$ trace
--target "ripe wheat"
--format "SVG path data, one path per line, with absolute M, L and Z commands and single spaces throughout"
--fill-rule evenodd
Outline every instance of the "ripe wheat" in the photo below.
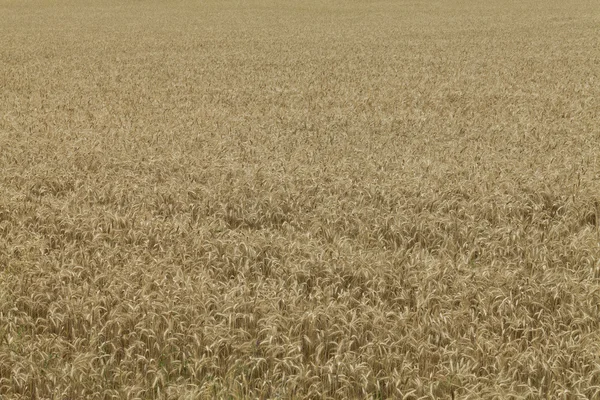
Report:
M 598 44 L 599 9 L 594 2 L 364 1 L 104 1 L 100 2 L 0 0 L 0 396 L 4 399 L 198 399 L 203 398 L 370 399 L 600 398 L 600 162 L 600 48 Z

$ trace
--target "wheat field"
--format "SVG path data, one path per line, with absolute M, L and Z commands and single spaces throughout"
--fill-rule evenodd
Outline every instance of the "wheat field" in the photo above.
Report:
M 600 399 L 600 4 L 594 1 L 354 0 L 134 1 L 0 0 L 0 399 Z

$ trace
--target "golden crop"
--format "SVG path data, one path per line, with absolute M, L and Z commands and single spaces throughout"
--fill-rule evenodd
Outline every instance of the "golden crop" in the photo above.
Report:
M 596 1 L 434 1 L 354 0 L 136 1 L 0 0 L 0 399 L 268 399 L 437 399 L 600 398 L 600 8 Z

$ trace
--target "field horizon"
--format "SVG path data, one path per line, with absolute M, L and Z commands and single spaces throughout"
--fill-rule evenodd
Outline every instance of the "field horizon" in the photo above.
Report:
M 5 399 L 172 399 L 230 398 L 291 399 L 592 399 L 600 396 L 600 6 L 592 1 L 310 1 L 24 1 L 0 0 L 0 398 Z

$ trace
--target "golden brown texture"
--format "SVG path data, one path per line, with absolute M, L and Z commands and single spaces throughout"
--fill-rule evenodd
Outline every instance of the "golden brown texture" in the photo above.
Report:
M 0 1 L 0 397 L 7 399 L 361 398 L 600 398 L 600 7 L 595 1 L 244 1 L 163 2 Z

